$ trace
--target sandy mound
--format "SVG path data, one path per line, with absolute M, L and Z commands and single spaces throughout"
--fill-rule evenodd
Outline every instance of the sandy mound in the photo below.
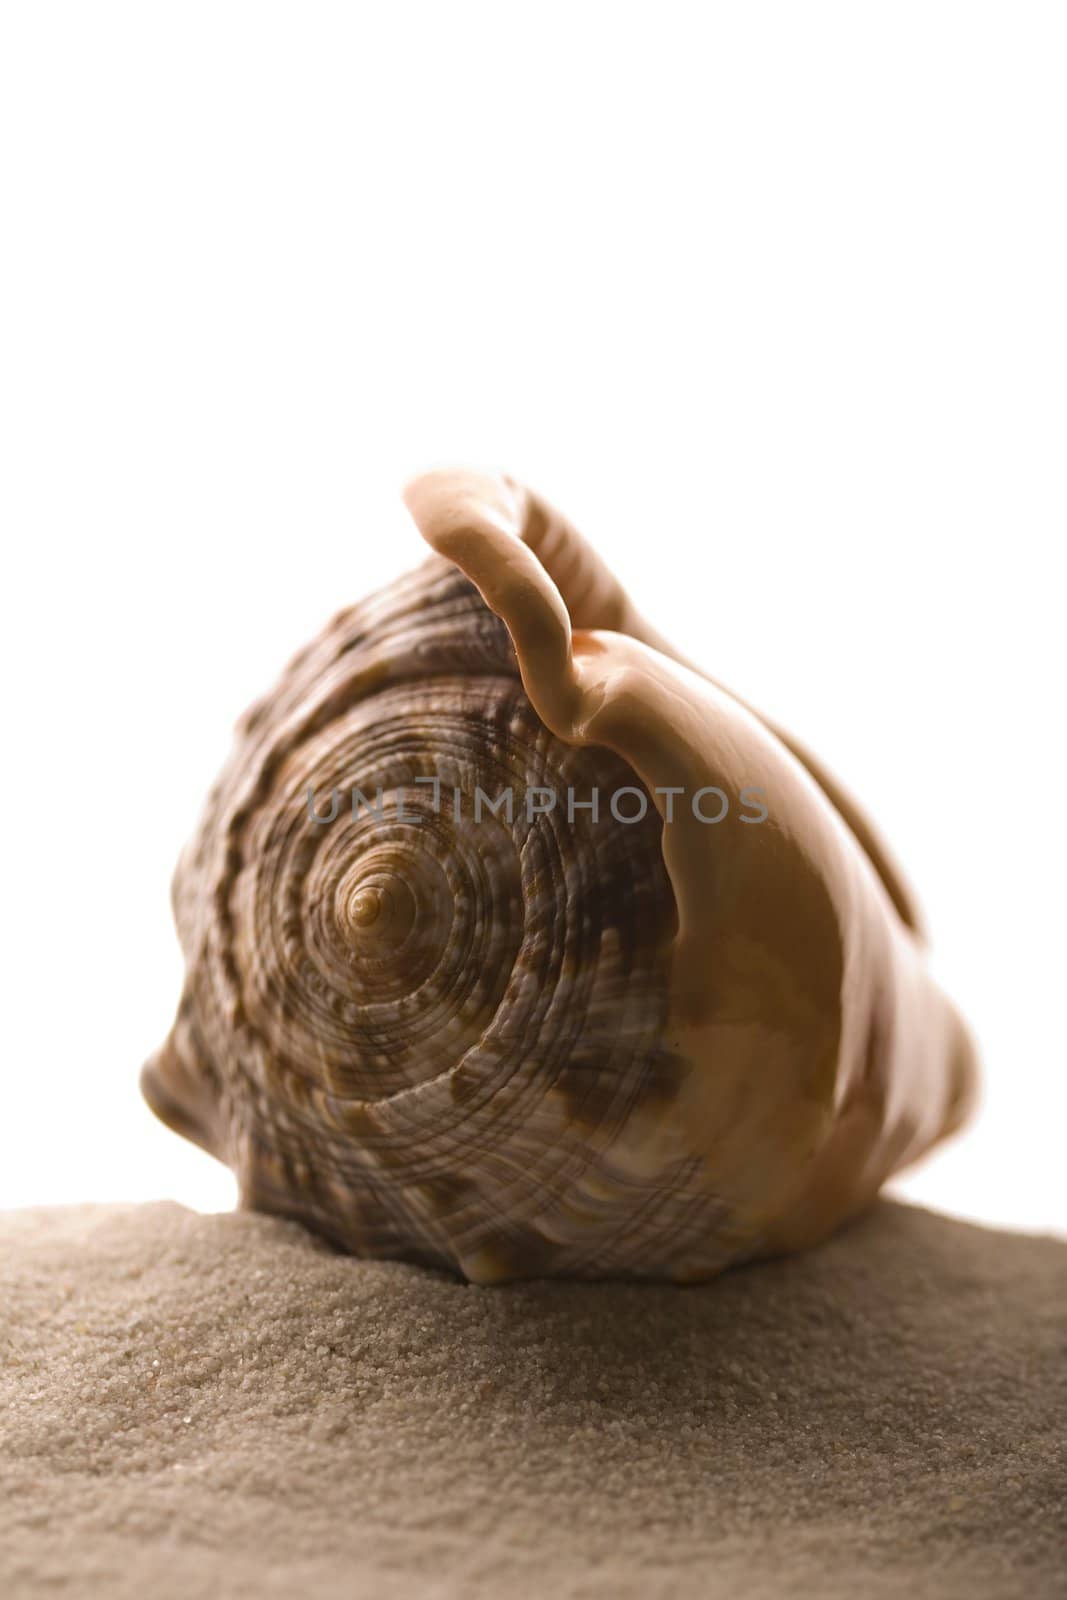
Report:
M 1067 1454 L 1067 1244 L 994 1233 L 884 1202 L 870 1218 L 808 1257 L 741 1270 L 706 1288 L 544 1284 L 481 1290 L 411 1267 L 360 1262 L 330 1254 L 295 1226 L 252 1215 L 198 1216 L 172 1204 L 11 1213 L 0 1219 L 0 1592 L 9 1597 L 350 1597 L 782 1596 L 1060 1595 L 1067 1562 L 1064 1459 Z

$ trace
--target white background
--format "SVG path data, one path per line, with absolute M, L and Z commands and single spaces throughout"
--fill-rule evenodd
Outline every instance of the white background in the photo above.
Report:
M 3 1001 L 0 1205 L 169 1195 L 206 1209 L 232 1203 L 229 1174 L 154 1122 L 136 1091 L 138 1065 L 169 1026 L 181 972 L 167 906 L 170 871 L 242 708 L 330 613 L 422 557 L 396 496 L 411 472 L 451 462 L 508 469 L 554 498 L 597 542 L 653 620 L 686 651 L 819 749 L 875 813 L 920 892 L 936 942 L 935 965 L 973 1022 L 987 1062 L 984 1107 L 972 1130 L 896 1187 L 906 1195 L 969 1216 L 1025 1228 L 1065 1228 L 1063 577 L 1067 419 L 1067 12 L 1038 4 L 467 4 L 35 4 L 0 12 L 2 530 L 4 574 Z

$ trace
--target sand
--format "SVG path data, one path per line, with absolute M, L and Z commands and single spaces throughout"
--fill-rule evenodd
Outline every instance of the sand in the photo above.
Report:
M 0 1591 L 5 1597 L 306 1597 L 443 1600 L 489 1597 L 632 1597 L 1039 1596 L 1067 1594 L 1067 1243 L 987 1231 L 890 1202 L 809 1256 L 737 1271 L 703 1289 L 550 1283 L 478 1289 L 418 1268 L 338 1257 L 294 1225 L 247 1214 L 204 1216 L 165 1204 L 14 1212 L 0 1218 Z

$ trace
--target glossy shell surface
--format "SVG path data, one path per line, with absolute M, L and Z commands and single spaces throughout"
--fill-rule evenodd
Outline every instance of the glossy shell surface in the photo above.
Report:
M 960 1123 L 972 1097 L 976 1066 L 967 1031 L 927 973 L 917 913 L 902 877 L 859 808 L 814 756 L 675 653 L 643 620 L 590 546 L 542 500 L 507 480 L 443 472 L 412 484 L 407 503 L 433 552 L 420 568 L 337 616 L 239 723 L 233 750 L 175 875 L 174 908 L 188 973 L 174 1028 L 141 1077 L 152 1108 L 236 1170 L 243 1203 L 297 1217 L 349 1251 L 450 1267 L 481 1283 L 535 1275 L 706 1279 L 734 1261 L 813 1243 L 871 1199 L 886 1176 Z

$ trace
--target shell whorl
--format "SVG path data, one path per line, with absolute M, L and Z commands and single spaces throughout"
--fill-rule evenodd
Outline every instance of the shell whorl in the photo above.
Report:
M 546 505 L 508 482 L 447 473 L 417 481 L 408 504 L 433 553 L 419 568 L 334 619 L 239 722 L 233 751 L 176 871 L 172 895 L 187 977 L 172 1034 L 141 1075 L 146 1098 L 162 1118 L 234 1167 L 244 1203 L 297 1217 L 349 1251 L 455 1268 L 477 1282 L 541 1274 L 705 1279 L 737 1259 L 812 1242 L 873 1197 L 884 1176 L 961 1120 L 975 1072 L 966 1030 L 924 971 L 916 914 L 904 882 L 856 804 L 800 746 L 676 656 L 642 620 L 596 554 Z M 715 784 L 734 801 L 752 779 L 765 787 L 773 813 L 767 828 L 709 827 L 663 798 Z
M 189 987 L 167 1055 L 146 1071 L 147 1096 L 167 1115 L 158 1083 L 177 1067 L 186 1077 L 209 1070 L 217 1097 L 198 1136 L 237 1169 L 246 1202 L 297 1215 L 350 1250 L 459 1266 L 471 1278 L 499 1278 L 536 1265 L 552 1272 L 638 1271 L 642 1244 L 634 1213 L 670 1209 L 688 1162 L 684 1156 L 650 1174 L 612 1171 L 607 1151 L 636 1104 L 671 1095 L 680 1067 L 663 1041 L 669 944 L 675 908 L 661 853 L 662 820 L 648 799 L 642 819 L 620 823 L 607 812 L 607 796 L 640 784 L 612 752 L 564 744 L 536 717 L 520 681 L 509 636 L 464 576 L 435 556 L 392 591 L 338 617 L 322 641 L 243 722 L 236 751 L 176 879 L 177 920 L 190 961 Z M 674 1248 L 684 1253 L 692 1231 L 675 1200 Z M 587 802 L 600 795 L 595 823 Z

